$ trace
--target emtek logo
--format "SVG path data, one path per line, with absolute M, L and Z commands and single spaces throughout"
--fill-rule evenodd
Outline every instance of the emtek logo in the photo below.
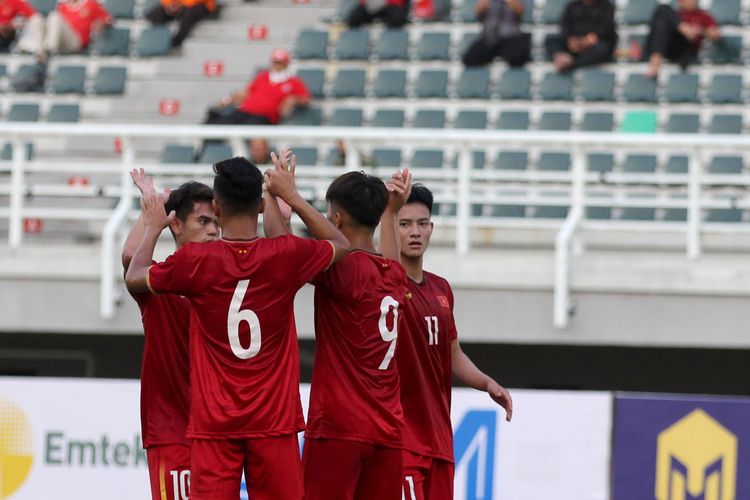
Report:
M 12 402 L 0 399 L 0 499 L 8 498 L 24 483 L 31 469 L 33 458 L 32 430 L 28 419 L 22 410 Z
M 667 429 L 660 433 L 657 444 L 656 486 L 655 490 L 656 500 L 685 500 L 689 499 L 720 500 L 735 500 L 736 490 L 737 438 L 702 409 L 696 409 Z

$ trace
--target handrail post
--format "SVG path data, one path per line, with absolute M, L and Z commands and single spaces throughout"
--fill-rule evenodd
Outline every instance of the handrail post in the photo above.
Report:
M 23 188 L 24 184 L 25 150 L 22 140 L 19 136 L 14 136 L 12 141 L 13 149 L 12 153 L 11 182 L 9 221 L 9 246 L 12 248 L 18 248 L 22 240 L 22 217 L 24 192 Z
M 470 239 L 470 206 L 471 184 L 471 153 L 468 146 L 464 145 L 459 149 L 457 188 L 458 194 L 456 212 L 457 223 L 456 228 L 456 250 L 458 255 L 465 255 L 469 252 L 471 244 Z
M 345 157 L 345 165 L 346 171 L 356 171 L 362 169 L 361 159 L 359 151 L 355 143 L 351 139 L 347 141 L 341 141 L 343 142 Z
M 702 188 L 701 183 L 701 165 L 699 159 L 699 152 L 698 148 L 692 148 L 689 159 L 688 200 L 687 229 L 687 255 L 689 259 L 694 260 L 700 256 L 701 252 L 701 192 Z

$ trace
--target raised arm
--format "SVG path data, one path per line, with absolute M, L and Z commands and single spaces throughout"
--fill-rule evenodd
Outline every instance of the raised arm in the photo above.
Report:
M 506 419 L 509 423 L 512 419 L 513 407 L 512 398 L 507 390 L 490 377 L 481 371 L 462 350 L 457 339 L 451 343 L 452 368 L 453 375 L 464 384 L 481 391 L 486 391 L 492 399 L 506 410 Z
M 122 253 L 122 261 L 123 269 L 127 271 L 134 253 L 141 241 L 145 230 L 145 225 L 143 221 L 143 214 L 141 213 L 129 232 L 124 243 Z M 146 175 L 143 169 L 134 169 L 130 172 L 131 178 L 142 194 L 156 192 L 152 177 Z M 165 191 L 165 195 L 168 196 L 169 191 Z
M 263 195 L 265 204 L 265 209 L 263 213 L 263 224 L 265 236 L 269 238 L 292 234 L 290 222 L 291 216 L 291 209 L 287 203 L 283 201 L 279 202 L 279 199 L 268 191 L 267 185 L 264 185 L 264 191 Z M 296 168 L 296 158 L 290 149 L 282 150 L 278 158 L 274 153 L 272 156 L 272 160 L 276 169 L 278 163 L 280 168 L 291 169 L 292 174 Z
M 403 170 L 395 172 L 391 178 L 386 184 L 389 194 L 389 202 L 380 220 L 380 246 L 379 251 L 385 257 L 393 260 L 400 261 L 400 240 L 398 230 L 398 214 L 401 208 L 406 202 L 411 192 L 411 174 L 407 168 Z

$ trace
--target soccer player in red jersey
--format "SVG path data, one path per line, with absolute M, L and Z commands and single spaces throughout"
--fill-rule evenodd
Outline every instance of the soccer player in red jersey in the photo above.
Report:
M 292 302 L 300 287 L 348 252 L 349 243 L 340 231 L 300 196 L 294 185 L 294 164 L 282 153 L 282 161 L 273 155 L 275 167 L 265 172 L 267 195 L 262 195 L 263 176 L 255 165 L 243 158 L 226 159 L 214 165 L 214 209 L 222 229 L 222 238 L 214 242 L 184 245 L 164 262 L 151 265 L 151 257 L 159 233 L 175 215 L 164 213 L 164 196 L 157 193 L 142 196 L 146 230 L 125 277 L 128 289 L 134 292 L 176 293 L 187 297 L 191 306 L 190 329 L 190 413 L 187 434 L 192 443 L 190 500 L 238 500 L 243 469 L 250 497 L 259 500 L 292 500 L 302 498 L 303 490 L 297 433 L 304 429 L 299 392 L 299 356 Z M 279 196 L 298 214 L 317 241 L 287 235 L 274 238 L 257 238 L 258 214 L 266 209 L 276 221 L 281 219 L 275 196 Z
M 145 337 L 141 375 L 141 424 L 143 444 L 146 448 L 152 499 L 157 500 L 185 500 L 189 494 L 190 458 L 190 444 L 186 434 L 189 406 L 189 366 L 188 347 L 189 303 L 186 298 L 172 294 L 156 295 L 148 293 L 134 293 L 133 297 L 140 308 Z M 216 240 L 219 233 L 218 223 L 212 208 L 213 191 L 210 187 L 196 182 L 188 182 L 171 192 L 165 207 L 168 212 L 174 210 L 176 215 L 169 226 L 178 249 L 191 242 L 199 243 Z M 141 215 L 128 235 L 122 253 L 123 268 L 127 271 L 135 251 L 143 237 L 146 228 Z M 142 193 L 154 193 L 153 181 L 141 170 L 132 170 L 131 176 Z
M 303 458 L 306 500 L 401 500 L 402 438 L 403 419 L 399 395 L 399 380 L 394 358 L 401 310 L 405 300 L 406 273 L 400 264 L 377 253 L 373 240 L 374 232 L 389 203 L 388 189 L 381 180 L 361 172 L 350 172 L 334 180 L 326 194 L 329 218 L 345 234 L 353 249 L 346 257 L 313 280 L 315 287 L 315 317 L 316 347 Z M 390 215 L 395 219 L 397 209 Z
M 400 210 L 398 216 L 401 259 L 408 276 L 408 289 L 396 358 L 401 382 L 401 399 L 404 415 L 404 461 L 403 494 L 405 500 L 451 500 L 453 496 L 454 459 L 453 438 L 450 415 L 452 375 L 468 386 L 487 392 L 491 398 L 506 410 L 506 420 L 510 421 L 512 416 L 512 400 L 510 394 L 500 385 L 477 368 L 460 348 L 453 313 L 454 299 L 450 284 L 441 277 L 423 270 L 423 256 L 429 244 L 433 228 L 431 217 L 433 201 L 432 193 L 422 185 L 415 184 L 406 203 Z

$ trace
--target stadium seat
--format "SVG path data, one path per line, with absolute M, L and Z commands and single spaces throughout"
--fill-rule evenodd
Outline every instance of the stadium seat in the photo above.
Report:
M 487 112 L 482 110 L 460 110 L 458 113 L 453 125 L 456 129 L 482 129 L 486 128 L 487 122 Z
M 626 102 L 643 102 L 652 103 L 656 102 L 656 90 L 657 84 L 655 79 L 646 78 L 644 74 L 630 74 L 623 88 L 623 97 Z
M 124 67 L 100 67 L 94 79 L 93 86 L 93 92 L 97 95 L 120 95 L 124 93 L 127 74 L 127 69 Z
M 365 70 L 361 69 L 340 69 L 336 75 L 333 84 L 332 94 L 334 98 L 364 97 L 365 74 Z
M 590 205 L 592 201 L 596 203 L 596 206 L 586 206 L 585 213 L 586 218 L 590 220 L 608 220 L 612 218 L 612 197 L 611 193 L 592 192 L 588 194 L 589 198 L 586 203 Z
M 712 158 L 707 168 L 707 172 L 711 174 L 732 174 L 734 175 L 741 174 L 743 169 L 743 158 L 740 156 L 719 155 Z
M 5 64 L 0 64 L 0 78 L 2 78 L 6 76 L 7 74 L 7 68 Z
M 447 98 L 447 93 L 448 73 L 446 70 L 426 69 L 420 72 L 416 81 L 414 90 L 415 94 L 418 98 Z
M 684 174 L 688 173 L 689 169 L 689 158 L 684 155 L 670 155 L 668 158 L 664 168 L 665 172 L 671 174 Z
M 417 168 L 442 168 L 444 160 L 444 151 L 440 149 L 418 149 L 414 151 L 411 161 L 410 167 Z
M 629 206 L 621 208 L 619 219 L 630 221 L 650 221 L 655 219 L 656 211 L 655 207 L 651 206 L 647 206 L 649 201 L 654 201 L 656 197 L 652 194 L 636 194 L 626 197 L 631 200 L 643 200 L 645 206 Z
M 163 26 L 152 26 L 146 28 L 141 32 L 140 36 L 135 45 L 135 52 L 138 57 L 151 57 L 167 55 L 171 48 L 171 35 L 169 29 Z
M 400 149 L 380 148 L 374 148 L 372 151 L 372 159 L 375 166 L 384 167 L 401 167 L 401 162 L 402 152 Z
M 336 42 L 333 51 L 336 58 L 340 60 L 366 60 L 369 55 L 369 31 L 362 29 L 350 29 L 342 33 Z
M 579 130 L 589 132 L 593 131 L 612 132 L 614 125 L 614 117 L 612 112 L 588 112 L 584 114 Z
M 489 84 L 490 76 L 488 67 L 483 68 L 468 68 L 463 71 L 457 84 L 457 97 L 463 99 L 489 99 Z
M 526 205 L 510 204 L 499 204 L 493 206 L 491 212 L 491 217 L 504 218 L 524 218 L 526 211 Z
M 433 206 L 433 214 L 444 217 L 454 217 L 457 212 L 457 208 L 455 203 L 440 203 Z
M 479 37 L 479 33 L 475 32 L 465 32 L 462 36 L 458 49 L 458 57 L 461 59 L 468 49 Z
M 631 109 L 626 111 L 625 115 L 620 125 L 620 131 L 630 133 L 655 133 L 657 125 L 657 114 L 653 111 L 647 111 Z
M 419 109 L 416 113 L 412 123 L 412 128 L 444 128 L 445 124 L 445 110 L 423 109 Z
M 130 31 L 128 28 L 110 27 L 103 31 L 92 43 L 93 51 L 100 56 L 128 56 L 130 45 Z
M 480 170 L 485 168 L 486 159 L 486 155 L 484 151 L 480 150 L 475 150 L 471 152 L 471 168 Z M 453 161 L 453 168 L 458 168 L 459 154 L 455 153 Z
M 408 30 L 392 29 L 388 29 L 383 31 L 374 48 L 374 53 L 377 58 L 382 61 L 393 60 L 408 60 L 409 34 Z
M 736 25 L 738 26 L 742 24 L 740 14 L 741 7 L 740 4 L 740 0 L 712 0 L 709 10 L 719 25 Z
M 0 160 L 7 161 L 12 160 L 13 148 L 12 143 L 6 143 L 0 151 Z M 26 159 L 31 160 L 33 156 L 33 144 L 27 142 L 26 147 Z
M 56 0 L 30 0 L 30 2 L 39 13 L 45 16 L 54 10 L 56 6 Z
M 698 133 L 700 126 L 700 119 L 698 114 L 692 113 L 674 113 L 669 116 L 666 128 L 666 133 L 686 133 L 691 134 Z
M 17 92 L 43 92 L 44 88 L 44 83 L 46 72 L 46 66 L 34 63 L 30 64 L 22 64 L 13 76 L 11 80 L 11 87 Z
M 58 103 L 51 106 L 46 118 L 46 122 L 57 123 L 74 123 L 79 121 L 80 115 L 79 104 L 66 104 Z
M 449 61 L 450 38 L 450 34 L 446 32 L 425 32 L 421 37 L 416 48 L 416 58 L 423 61 L 434 60 Z
M 705 222 L 722 223 L 738 223 L 742 222 L 742 211 L 737 208 L 731 208 L 725 209 L 715 208 L 706 210 Z
M 306 126 L 319 126 L 322 122 L 322 109 L 315 107 L 306 107 L 304 108 L 296 108 L 290 116 L 286 117 L 283 121 L 283 125 Z
M 321 68 L 308 68 L 304 69 L 297 70 L 297 76 L 304 81 L 312 97 L 320 98 L 323 97 L 323 88 L 325 76 L 325 71 Z
M 742 63 L 742 37 L 733 35 L 723 35 L 719 40 L 708 44 L 708 60 L 714 64 L 731 64 L 738 65 Z
M 533 218 L 540 219 L 563 219 L 567 217 L 569 210 L 569 206 L 561 205 L 539 205 L 532 208 Z
M 337 16 L 339 20 L 346 21 L 349 17 L 351 13 L 359 4 L 359 0 L 341 0 L 340 4 L 338 9 Z
M 632 173 L 653 173 L 656 171 L 657 159 L 655 155 L 643 154 L 628 154 L 626 157 L 622 167 L 623 172 Z
M 716 74 L 712 79 L 707 90 L 706 98 L 713 104 L 740 104 L 742 101 L 741 93 L 743 84 L 741 75 Z
M 64 94 L 68 93 L 79 94 L 83 94 L 86 75 L 86 68 L 83 66 L 58 66 L 51 83 L 51 91 L 56 94 Z
M 528 70 L 520 68 L 512 68 L 505 71 L 500 78 L 497 88 L 497 95 L 502 100 L 530 100 L 531 73 Z
M 495 168 L 499 170 L 526 170 L 528 167 L 528 153 L 525 151 L 500 151 L 497 155 L 495 163 Z
M 297 164 L 304 166 L 313 166 L 317 165 L 318 159 L 318 148 L 313 146 L 293 146 L 289 148 L 294 152 L 297 159 Z
M 170 164 L 193 163 L 195 156 L 195 149 L 192 145 L 171 143 L 170 144 L 166 144 L 160 156 L 160 163 L 165 164 Z
M 687 222 L 687 208 L 671 207 L 663 210 L 662 220 L 668 222 Z M 669 197 L 672 200 L 679 200 L 685 203 L 686 197 L 685 195 L 674 195 Z
M 541 16 L 541 22 L 545 24 L 558 24 L 560 20 L 563 11 L 566 5 L 566 0 L 546 0 L 542 9 Z
M 382 127 L 399 128 L 403 127 L 404 121 L 404 111 L 400 109 L 378 109 L 370 123 L 370 126 L 375 127 Z
M 12 122 L 38 122 L 40 112 L 39 109 L 39 104 L 35 103 L 13 103 L 7 116 L 7 121 Z
M 743 120 L 742 115 L 736 114 L 718 114 L 713 115 L 708 129 L 708 133 L 713 134 L 742 134 Z
M 571 166 L 571 158 L 569 153 L 565 152 L 555 152 L 544 151 L 540 155 L 537 165 L 537 170 L 542 171 L 569 171 Z
M 587 155 L 587 170 L 591 172 L 604 173 L 611 172 L 614 165 L 614 155 L 611 153 L 591 153 Z
M 614 101 L 614 95 L 615 75 L 610 72 L 598 70 L 589 70 L 580 73 L 580 96 L 583 100 L 588 102 L 603 101 Z
M 402 69 L 381 69 L 378 73 L 374 85 L 373 92 L 376 98 L 402 98 L 406 97 L 406 71 Z
M 474 23 L 478 21 L 475 11 L 476 0 L 465 0 L 461 3 L 461 7 L 459 9 L 459 18 L 461 22 L 468 23 Z
M 500 114 L 496 124 L 496 129 L 501 130 L 529 130 L 529 111 L 502 111 Z
M 627 0 L 627 5 L 625 9 L 623 20 L 626 25 L 648 24 L 655 8 L 657 5 L 657 0 Z
M 671 75 L 664 90 L 664 97 L 667 102 L 674 103 L 698 103 L 698 74 L 678 73 Z
M 134 0 L 104 0 L 104 6 L 112 17 L 119 19 L 133 19 L 134 15 Z
M 234 156 L 231 146 L 221 143 L 206 143 L 201 152 L 197 163 L 212 164 Z
M 434 15 L 432 18 L 424 19 L 424 21 L 429 22 L 446 22 L 450 20 L 451 0 L 433 0 L 434 8 Z
M 346 161 L 345 155 L 336 147 L 330 148 L 326 157 L 325 164 L 327 166 L 344 166 Z
M 299 33 L 295 42 L 294 52 L 297 58 L 301 60 L 323 60 L 327 59 L 328 32 L 314 29 L 302 29 Z
M 571 74 L 561 74 L 553 71 L 545 74 L 539 88 L 539 97 L 543 100 L 548 101 L 552 100 L 569 101 L 573 98 L 572 94 L 573 80 Z
M 336 108 L 333 112 L 329 122 L 329 126 L 359 127 L 362 125 L 363 117 L 363 110 L 360 108 Z
M 571 128 L 571 116 L 570 112 L 550 111 L 542 112 L 538 128 L 542 131 L 569 131 Z

